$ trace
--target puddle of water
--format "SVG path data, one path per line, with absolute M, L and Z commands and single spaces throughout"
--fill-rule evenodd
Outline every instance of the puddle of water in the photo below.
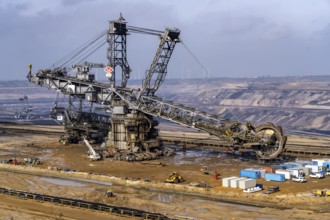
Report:
M 49 183 L 55 184 L 58 185 L 70 186 L 79 187 L 84 187 L 85 185 L 74 181 L 68 180 L 63 180 L 57 179 L 47 178 L 41 177 L 40 180 L 45 181 Z
M 173 195 L 166 194 L 160 193 L 157 195 L 157 201 L 162 203 L 166 203 L 170 204 L 168 203 L 172 203 L 174 202 L 173 199 Z
M 83 180 L 84 182 L 95 183 L 101 185 L 110 186 L 114 185 L 112 183 L 99 181 L 95 180 Z
M 177 147 L 176 148 L 176 154 L 174 157 L 170 158 L 168 158 L 168 160 L 177 165 L 188 164 L 202 163 L 204 161 L 208 161 L 213 159 L 217 157 L 218 155 L 218 153 L 213 152 L 215 151 L 207 150 L 189 150 L 189 149 L 184 152 L 183 152 L 181 148 Z
M 239 157 L 238 155 L 228 154 L 226 152 L 217 150 L 207 149 L 188 149 L 185 151 L 183 151 L 183 148 L 179 146 L 172 146 L 174 145 L 168 146 L 176 149 L 176 154 L 174 157 L 168 158 L 164 158 L 165 161 L 175 165 L 200 164 L 213 162 L 213 165 L 217 165 L 217 163 L 222 166 L 224 162 L 228 162 L 229 164 L 228 165 L 239 162 L 239 164 L 248 163 L 251 161 L 253 162 L 256 161 L 252 158 L 244 157 Z

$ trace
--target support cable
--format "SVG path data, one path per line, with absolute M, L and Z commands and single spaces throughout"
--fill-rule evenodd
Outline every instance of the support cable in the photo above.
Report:
M 81 49 L 69 59 L 60 66 L 61 67 L 65 66 L 66 65 L 72 60 L 76 57 L 81 53 L 87 49 L 88 47 L 92 45 L 104 36 L 105 35 L 100 35 L 99 37 L 89 43 Z
M 47 68 L 51 68 L 57 66 L 63 67 L 67 62 L 68 62 L 82 52 L 91 45 L 102 37 L 105 36 L 106 32 L 107 31 L 103 31 L 101 32 L 86 42 L 59 60 L 57 61 L 49 67 Z
M 68 70 L 70 70 L 71 69 L 71 65 L 76 64 L 81 64 L 85 59 L 91 55 L 97 50 L 105 44 L 107 43 L 105 42 L 107 41 L 99 40 L 103 38 L 101 38 L 91 46 L 90 47 L 85 49 L 85 51 L 84 51 L 79 54 L 74 58 L 70 60 L 71 61 L 67 63 L 66 66 L 63 66 Z
M 74 63 L 75 58 L 76 58 L 88 48 L 94 44 L 98 41 L 104 36 L 106 35 L 107 31 L 108 30 L 104 30 L 96 35 L 92 38 L 71 52 L 57 61 L 55 63 L 48 67 L 48 69 L 58 66 L 62 68 L 64 67 L 69 68 L 70 64 Z M 161 31 L 145 28 L 136 27 L 132 26 L 128 26 L 128 30 L 133 33 L 145 34 L 150 35 L 154 35 L 158 36 L 162 34 L 163 32 Z M 84 58 L 79 60 L 79 64 L 82 60 L 87 58 L 88 57 L 104 45 L 107 42 L 100 44 L 92 49 L 91 48 L 91 52 L 87 53 L 89 54 L 84 56 Z
M 91 51 L 81 59 L 78 61 L 78 64 L 82 64 L 85 60 L 99 49 L 104 46 L 107 42 L 105 41 L 106 42 L 102 42 L 99 44 Z
M 204 72 L 204 78 L 205 76 L 205 75 L 208 71 L 207 70 L 204 66 L 199 60 L 192 52 L 182 40 L 183 39 L 180 39 L 182 44 L 184 47 L 193 58 L 199 65 Z

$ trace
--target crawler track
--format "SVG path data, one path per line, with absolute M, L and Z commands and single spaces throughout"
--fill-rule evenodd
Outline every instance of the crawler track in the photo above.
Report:
M 183 145 L 184 144 L 192 146 L 200 146 L 221 149 L 225 149 L 231 146 L 227 143 L 223 141 L 217 140 L 212 140 L 214 139 L 209 140 L 191 137 L 186 136 L 185 138 L 180 137 L 173 135 L 161 135 L 160 138 L 165 144 Z M 318 146 L 314 146 L 291 144 L 289 143 L 284 153 L 285 155 L 302 156 L 319 156 L 330 157 L 330 147 Z M 33 129 L 10 127 L 0 126 L 0 132 L 11 133 L 20 133 L 41 134 L 56 135 L 60 135 L 64 133 L 63 131 L 53 130 L 37 129 Z M 251 149 L 248 147 L 241 146 L 240 149 L 246 150 Z
M 40 194 L 21 191 L 7 189 L 5 188 L 0 188 L 0 193 L 4 195 L 16 197 L 17 198 L 34 200 L 40 202 L 48 202 L 59 205 L 64 205 L 72 207 L 76 207 L 96 211 L 105 212 L 124 217 L 131 217 L 139 219 L 158 220 L 166 220 L 173 219 L 158 213 L 153 213 L 141 210 L 115 206 L 99 203 L 90 202 L 82 200 L 73 199 L 61 197 L 52 196 Z

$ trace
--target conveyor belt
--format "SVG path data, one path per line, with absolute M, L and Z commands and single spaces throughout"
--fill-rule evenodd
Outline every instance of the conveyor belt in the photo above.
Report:
M 59 135 L 65 133 L 62 131 L 49 130 L 37 129 L 31 129 L 23 128 L 5 127 L 0 127 L 0 131 L 4 132 L 21 133 L 27 133 L 42 134 L 46 134 Z
M 27 199 L 34 200 L 40 202 L 49 202 L 55 204 L 81 208 L 97 211 L 110 213 L 114 215 L 132 217 L 139 219 L 162 220 L 166 220 L 173 219 L 159 213 L 155 213 L 149 212 L 142 210 L 134 209 L 123 207 L 109 205 L 100 203 L 90 202 L 82 200 L 66 198 L 62 197 L 52 196 L 40 194 L 21 191 L 8 189 L 4 188 L 0 188 L 0 194 L 11 196 L 23 199 Z

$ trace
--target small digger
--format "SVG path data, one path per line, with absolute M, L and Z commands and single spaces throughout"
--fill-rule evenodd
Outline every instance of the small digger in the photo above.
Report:
M 218 179 L 220 174 L 215 170 L 210 169 L 208 166 L 204 166 L 201 168 L 201 172 L 206 175 L 212 175 L 213 179 L 216 180 Z
M 111 190 L 107 190 L 106 193 L 106 195 L 109 199 L 111 197 L 115 197 L 116 196 Z
M 173 172 L 166 180 L 165 182 L 168 183 L 174 183 L 176 184 L 184 181 L 184 178 L 178 173 L 177 172 Z
M 201 169 L 201 171 L 202 173 L 208 175 L 210 175 L 214 172 L 207 166 L 203 166 Z

